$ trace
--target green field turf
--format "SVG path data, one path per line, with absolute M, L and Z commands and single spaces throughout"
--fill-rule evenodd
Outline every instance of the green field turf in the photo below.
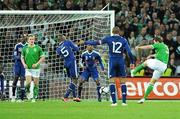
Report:
M 0 119 L 180 119 L 180 101 L 174 100 L 165 101 L 161 100 L 163 101 L 147 101 L 147 102 L 143 104 L 139 104 L 135 103 L 138 101 L 128 101 L 128 106 L 125 107 L 121 106 L 121 102 L 119 101 L 117 107 L 112 107 L 110 106 L 110 102 L 104 101 L 100 103 L 96 101 L 84 101 L 79 103 L 73 102 L 71 101 L 66 103 L 61 101 L 38 101 L 35 103 L 28 102 L 18 103 L 4 102 L 0 102 Z

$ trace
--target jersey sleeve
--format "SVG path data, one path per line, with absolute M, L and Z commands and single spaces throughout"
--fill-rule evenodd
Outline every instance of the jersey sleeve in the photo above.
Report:
M 85 66 L 85 54 L 84 52 L 81 56 L 81 58 L 80 63 L 81 67 Z
M 125 43 L 125 49 L 128 54 L 128 55 L 130 59 L 131 64 L 134 64 L 134 59 L 130 48 L 127 41 Z
M 24 47 L 22 48 L 21 57 L 25 57 L 25 53 L 26 47 Z
M 45 56 L 43 51 L 41 47 L 39 47 L 39 49 L 40 57 L 44 57 Z
M 78 46 L 71 41 L 69 41 L 69 44 L 71 48 L 75 51 L 79 51 L 79 50 Z
M 97 53 L 97 58 L 100 64 L 102 70 L 104 71 L 104 65 L 103 65 L 101 56 L 98 54 Z
M 90 41 L 85 41 L 84 44 L 87 45 L 94 45 L 92 46 L 100 45 L 100 41 L 96 40 L 98 41 L 92 40 L 88 40 Z
M 18 49 L 17 45 L 16 45 L 13 52 L 13 59 L 16 60 L 20 60 L 21 56 L 18 54 Z
M 106 37 L 101 40 L 93 40 L 85 41 L 84 44 L 87 45 L 95 45 L 93 46 L 98 45 L 99 45 L 107 43 L 108 39 L 108 37 Z
M 100 42 L 100 44 L 104 44 L 108 42 L 109 37 L 107 37 L 103 38 Z
M 158 46 L 158 44 L 156 43 L 151 45 L 153 49 L 156 49 Z
M 56 49 L 56 53 L 59 55 L 61 55 L 60 48 L 61 47 L 57 47 Z

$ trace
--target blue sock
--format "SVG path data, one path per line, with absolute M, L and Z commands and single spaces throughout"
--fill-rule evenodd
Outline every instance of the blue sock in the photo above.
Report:
M 64 98 L 68 98 L 68 97 L 72 90 L 73 94 L 73 98 L 75 94 L 76 97 L 75 87 L 76 87 L 72 82 L 70 83 L 65 95 L 64 94 Z
M 3 95 L 4 91 L 4 77 L 1 73 L 0 75 L 0 79 L 1 87 L 1 92 Z
M 112 100 L 113 103 L 116 103 L 116 93 L 115 84 L 110 84 L 109 88 L 110 86 L 110 93 Z
M 100 84 L 97 84 L 97 91 L 98 99 L 101 99 L 101 95 L 99 90 L 100 90 L 101 87 Z
M 71 88 L 72 90 L 72 94 L 75 99 L 77 96 L 77 87 L 73 82 Z
M 21 88 L 21 95 L 20 96 L 21 100 L 24 100 L 25 94 L 25 88 Z
M 121 88 L 122 96 L 122 103 L 126 103 L 127 90 L 127 88 L 126 84 L 121 84 Z

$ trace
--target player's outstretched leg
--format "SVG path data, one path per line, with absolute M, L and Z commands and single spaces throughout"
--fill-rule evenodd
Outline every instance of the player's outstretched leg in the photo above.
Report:
M 140 71 L 145 68 L 145 64 L 143 63 L 139 65 L 135 68 L 136 69 L 131 70 L 131 77 L 134 77 L 136 73 Z

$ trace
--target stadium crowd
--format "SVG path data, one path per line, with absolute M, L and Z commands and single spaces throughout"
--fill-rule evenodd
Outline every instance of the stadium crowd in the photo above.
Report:
M 137 64 L 144 61 L 148 54 L 154 51 L 142 51 L 136 52 L 134 46 L 147 44 L 151 44 L 154 36 L 161 35 L 164 39 L 164 43 L 167 44 L 170 50 L 170 58 L 168 67 L 170 70 L 170 76 L 176 76 L 180 74 L 180 10 L 179 12 L 180 6 L 180 0 L 25 0 L 27 1 L 21 0 L 0 0 L 0 9 L 3 10 L 102 10 L 105 6 L 105 10 L 109 9 L 110 10 L 115 10 L 115 16 L 116 25 L 122 28 L 124 28 L 124 32 L 119 33 L 127 39 L 130 45 Z M 50 39 L 51 44 L 54 45 L 56 40 Z M 148 75 L 152 71 L 147 70 L 144 75 Z M 45 39 L 42 43 L 43 44 L 47 42 Z M 7 44 L 9 43 L 4 43 Z

